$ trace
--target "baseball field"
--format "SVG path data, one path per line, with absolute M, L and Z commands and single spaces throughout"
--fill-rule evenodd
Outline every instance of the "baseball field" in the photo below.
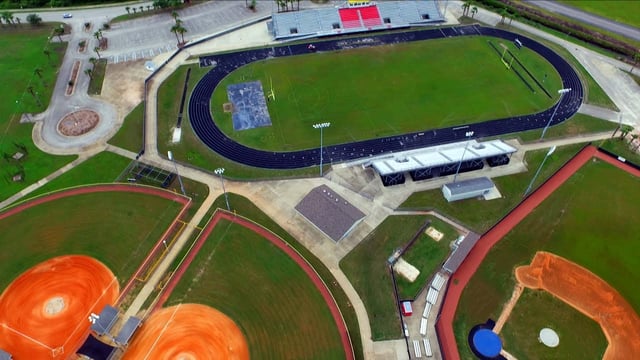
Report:
M 544 274 L 547 268 L 552 269 L 554 262 L 537 260 L 536 252 L 546 251 L 584 269 L 580 271 L 565 267 L 557 275 L 564 273 L 566 279 L 585 279 L 586 274 L 606 285 L 596 286 L 588 297 L 597 300 L 603 294 L 619 294 L 607 296 L 612 299 L 618 297 L 629 303 L 629 308 L 611 318 L 630 318 L 640 310 L 640 293 L 635 285 L 640 280 L 639 261 L 634 255 L 638 250 L 639 238 L 629 221 L 629 214 L 635 214 L 640 208 L 640 194 L 636 190 L 640 184 L 638 175 L 623 171 L 600 158 L 593 158 L 587 162 L 492 248 L 463 292 L 455 318 L 454 329 L 462 358 L 470 358 L 471 354 L 466 344 L 467 334 L 471 327 L 488 319 L 498 319 L 511 296 L 516 283 L 515 269 L 520 266 L 542 262 L 540 269 L 530 274 Z M 513 351 L 526 359 L 542 352 L 553 358 L 601 358 L 605 348 L 615 348 L 616 338 L 606 331 L 607 341 L 603 342 L 603 330 L 611 321 L 607 321 L 606 311 L 600 310 L 598 316 L 591 314 L 587 308 L 576 304 L 586 301 L 585 295 L 576 300 L 579 287 L 568 295 L 563 293 L 577 284 L 586 285 L 586 280 L 576 280 L 572 283 L 547 286 L 544 277 L 539 280 L 522 282 L 533 290 L 526 290 L 522 300 L 516 302 L 512 320 L 508 316 L 504 328 L 505 350 Z M 557 329 L 561 336 L 558 348 L 546 349 L 532 337 L 542 325 Z M 566 306 L 556 306 L 539 294 L 545 290 L 579 310 L 585 319 L 577 319 L 573 309 Z M 593 326 L 589 318 L 600 322 L 602 326 Z M 611 299 L 605 302 L 617 309 Z M 526 310 L 526 316 L 518 315 Z M 521 329 L 529 329 L 524 333 L 520 333 Z M 615 290 L 606 290 L 607 285 Z

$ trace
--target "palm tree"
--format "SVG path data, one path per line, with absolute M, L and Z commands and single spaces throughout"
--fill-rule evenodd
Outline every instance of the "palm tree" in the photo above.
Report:
M 21 19 L 19 17 L 15 17 L 15 19 L 18 25 L 21 25 Z
M 478 8 L 475 6 L 474 5 L 471 9 L 471 14 L 472 20 L 477 12 L 478 12 Z
M 508 12 L 506 8 L 502 8 L 500 11 L 501 20 L 500 23 L 503 24 L 504 24 L 505 18 L 508 14 Z
M 127 7 L 125 7 L 126 12 L 127 10 L 127 14 L 130 14 L 130 9 L 131 9 L 128 5 Z
M 138 13 L 137 12 L 137 10 L 134 6 L 132 9 L 134 14 Z
M 181 27 L 182 29 L 181 25 L 177 24 L 173 26 L 171 26 L 173 27 L 169 30 L 175 34 L 178 44 L 180 44 L 180 38 L 178 36 L 178 31 Z
M 141 5 L 139 8 L 141 13 L 144 11 L 144 6 Z
M 46 50 L 43 50 L 43 52 L 47 57 L 50 62 L 51 60 L 51 53 L 48 49 L 44 49 Z
M 13 14 L 9 11 L 2 11 L 4 12 L 0 13 L 0 18 L 5 21 L 6 24 L 13 24 Z
M 44 71 L 40 68 L 38 67 L 34 69 L 34 76 L 35 74 L 38 78 L 42 79 L 42 71 Z
M 95 58 L 95 57 L 91 57 L 90 56 L 89 61 L 93 66 L 95 66 L 98 60 L 98 59 Z
M 90 77 L 90 79 L 93 79 L 93 70 L 89 68 L 88 68 L 84 70 L 84 73 Z
M 176 22 L 177 24 L 179 15 L 177 12 L 177 11 L 172 11 L 171 15 L 174 19 Z
M 149 11 L 150 11 L 152 6 L 151 5 L 147 5 L 146 7 L 148 12 Z
M 184 38 L 184 33 L 188 32 L 186 31 L 188 30 L 180 25 L 178 25 L 178 29 L 176 29 L 176 32 L 181 35 L 182 40 L 182 44 L 184 44 L 185 43 Z
M 629 125 L 623 125 L 620 130 L 621 132 L 620 140 L 623 140 L 632 130 L 633 132 L 633 127 Z
M 65 34 L 64 33 L 64 28 L 62 27 L 57 27 L 52 31 L 54 31 L 54 35 L 58 36 L 59 42 L 62 42 L 61 35 Z
M 100 48 L 98 47 L 94 47 L 94 53 L 95 51 L 98 57 L 99 60 L 101 58 L 100 53 Z
M 469 11 L 471 5 L 471 1 L 470 0 L 466 0 L 462 5 L 463 11 L 463 17 L 467 15 Z
M 94 32 L 93 36 L 99 41 L 102 36 L 102 32 L 103 31 L 99 30 L 95 32 Z
M 35 100 L 39 107 L 42 107 L 42 104 L 38 95 L 38 93 L 36 93 L 32 85 L 27 87 L 27 92 L 29 92 Z

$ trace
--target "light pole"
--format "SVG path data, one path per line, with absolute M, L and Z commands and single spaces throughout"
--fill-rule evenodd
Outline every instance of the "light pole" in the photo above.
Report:
M 465 133 L 465 138 L 466 136 L 467 140 L 465 144 L 464 150 L 457 168 L 456 172 L 454 176 L 453 182 L 455 183 L 465 155 L 466 153 L 470 137 L 473 136 L 474 132 L 475 131 L 469 131 Z
M 168 156 L 169 160 L 173 163 L 175 170 L 176 174 L 178 178 L 182 193 L 186 196 L 186 194 L 183 183 L 178 171 L 177 164 L 176 164 L 173 156 L 172 151 L 168 151 Z
M 330 125 L 329 121 L 324 123 L 318 123 L 313 125 L 314 130 L 315 129 L 320 129 L 320 175 L 322 178 L 323 174 L 323 130 L 324 128 L 328 128 Z
M 554 110 L 548 122 L 544 128 L 540 138 L 539 140 L 542 140 L 545 135 L 548 128 L 551 124 L 552 121 L 561 102 L 565 94 L 571 91 L 573 89 L 569 88 L 565 88 L 558 90 L 558 92 L 560 94 L 560 98 L 554 109 Z
M 543 161 L 538 168 L 534 176 L 530 182 L 523 196 L 524 197 L 526 197 L 530 191 L 532 187 L 544 164 L 549 156 L 556 150 L 556 146 L 552 146 L 549 150 L 543 160 Z
M 218 168 L 214 170 L 215 175 L 216 174 L 219 175 L 221 182 L 222 187 L 224 195 L 227 208 L 228 211 L 230 211 L 230 207 L 229 203 L 228 198 L 224 184 L 224 180 L 222 176 L 225 170 L 224 168 Z

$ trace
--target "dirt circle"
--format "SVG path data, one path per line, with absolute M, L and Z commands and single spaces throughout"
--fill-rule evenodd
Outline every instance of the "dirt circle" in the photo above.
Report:
M 57 257 L 43 262 L 27 270 L 13 281 L 0 296 L 0 337 L 0 348 L 12 354 L 15 359 L 65 359 L 72 355 L 83 342 L 90 325 L 87 318 L 91 312 L 99 313 L 105 305 L 115 303 L 119 292 L 119 284 L 112 272 L 100 262 L 90 257 L 78 255 Z
M 98 113 L 92 110 L 86 109 L 82 109 L 65 115 L 59 122 L 57 126 L 57 129 L 60 134 L 71 137 L 79 136 L 87 133 L 94 129 L 98 124 L 100 120 L 100 117 Z
M 152 314 L 144 323 L 123 356 L 123 360 L 129 360 L 146 358 L 160 360 L 212 360 L 216 359 L 235 360 L 249 360 L 249 349 L 243 334 L 234 321 L 221 312 L 205 305 L 191 304 L 182 304 L 176 306 L 162 309 Z

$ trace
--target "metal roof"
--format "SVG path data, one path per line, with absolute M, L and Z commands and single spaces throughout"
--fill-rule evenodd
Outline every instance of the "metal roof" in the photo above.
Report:
M 1 349 L 0 350 L 0 360 L 11 360 L 12 358 L 11 354 Z
M 344 237 L 347 233 L 365 214 L 336 193 L 326 185 L 322 185 L 311 190 L 296 206 L 295 209 L 333 240 L 338 241 Z
M 138 328 L 141 324 L 142 320 L 136 317 L 132 316 L 127 319 L 127 320 L 121 329 L 118 334 L 114 339 L 116 343 L 122 346 L 126 346 L 133 335 Z
M 95 318 L 95 322 L 91 326 L 91 330 L 95 331 L 99 335 L 103 335 L 109 332 L 115 323 L 118 317 L 118 310 L 110 305 L 105 305 L 99 316 Z
M 446 261 L 443 267 L 445 270 L 452 274 L 457 270 L 474 246 L 480 238 L 480 235 L 470 232 L 460 243 L 450 256 Z
M 489 178 L 485 177 L 480 177 L 471 179 L 448 183 L 442 186 L 447 188 L 450 192 L 452 196 L 457 195 L 477 192 L 478 191 L 491 190 L 495 185 Z
M 369 162 L 369 163 L 381 176 L 440 166 L 453 164 L 463 161 L 478 160 L 494 156 L 510 154 L 517 151 L 517 149 L 507 144 L 501 140 L 494 140 L 479 143 L 475 139 L 470 141 L 460 142 L 408 151 L 395 153 L 395 154 L 383 156 Z

